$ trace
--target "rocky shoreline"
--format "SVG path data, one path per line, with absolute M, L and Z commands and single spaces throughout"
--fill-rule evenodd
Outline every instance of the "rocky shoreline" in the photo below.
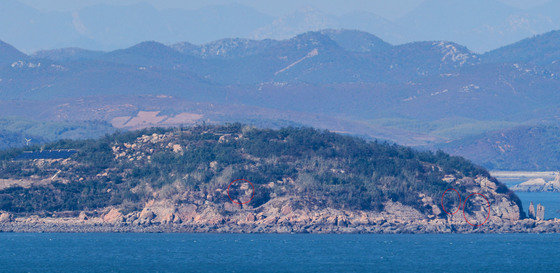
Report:
M 476 227 L 466 224 L 451 224 L 438 220 L 426 222 L 421 221 L 406 223 L 388 222 L 363 225 L 305 225 L 291 224 L 267 226 L 256 224 L 229 225 L 225 224 L 210 225 L 206 224 L 198 225 L 164 224 L 137 225 L 126 223 L 75 223 L 37 222 L 33 223 L 16 221 L 0 223 L 0 232 L 31 233 L 331 233 L 335 234 L 350 233 L 395 234 L 436 234 L 459 233 L 560 233 L 560 219 L 541 221 L 530 219 L 526 219 L 513 222 L 506 222 L 499 225 L 490 224 Z
M 117 207 L 110 207 L 89 211 L 70 211 L 47 215 L 16 215 L 6 212 L 0 212 L 0 232 L 65 232 L 88 233 L 95 232 L 164 233 L 374 233 L 394 234 L 459 233 L 560 233 L 560 219 L 544 220 L 540 218 L 534 219 L 521 217 L 520 208 L 504 194 L 490 192 L 497 185 L 487 179 L 478 179 L 473 181 L 478 184 L 478 191 L 486 192 L 491 206 L 484 209 L 484 199 L 478 199 L 479 209 L 464 214 L 458 210 L 454 214 L 444 213 L 437 202 L 428 196 L 421 196 L 426 210 L 422 212 L 401 203 L 389 201 L 384 203 L 383 211 L 371 211 L 340 209 L 325 207 L 319 207 L 307 198 L 299 196 L 276 197 L 260 207 L 253 207 L 248 204 L 242 205 L 229 202 L 218 204 L 210 202 L 211 196 L 204 201 L 200 198 L 189 204 L 178 204 L 165 200 L 152 200 L 143 205 L 143 209 L 130 211 Z
M 543 220 L 544 216 L 536 219 L 525 218 L 521 208 L 510 196 L 508 191 L 498 191 L 498 184 L 484 176 L 473 179 L 454 180 L 458 184 L 468 184 L 471 188 L 469 192 L 471 197 L 480 192 L 484 193 L 484 198 L 473 198 L 469 201 L 471 209 L 466 212 L 459 207 L 453 212 L 444 212 L 439 201 L 420 193 L 423 211 L 398 202 L 386 201 L 383 205 L 383 210 L 361 210 L 323 206 L 313 198 L 293 195 L 273 198 L 259 207 L 231 202 L 214 202 L 223 192 L 216 191 L 211 194 L 200 192 L 186 192 L 188 203 L 181 203 L 166 199 L 157 200 L 153 199 L 143 204 L 141 209 L 130 210 L 120 206 L 113 206 L 87 211 L 64 211 L 47 214 L 15 214 L 0 211 L 0 232 L 67 232 L 86 233 L 99 232 L 160 233 L 352 233 L 416 234 L 437 233 L 560 233 L 560 219 Z

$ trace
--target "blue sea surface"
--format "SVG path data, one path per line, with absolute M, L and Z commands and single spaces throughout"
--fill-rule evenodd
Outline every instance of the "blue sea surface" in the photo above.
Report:
M 560 218 L 560 192 L 519 192 L 515 191 L 516 195 L 522 200 L 523 209 L 527 214 L 530 202 L 533 202 L 535 206 L 540 203 L 545 207 L 545 219 Z M 525 182 L 529 179 L 518 179 L 498 179 L 510 188 L 522 182 Z
M 522 200 L 523 209 L 527 212 L 531 201 L 535 206 L 540 203 L 545 207 L 545 219 L 560 218 L 560 192 L 515 192 L 517 196 Z
M 328 234 L 37 234 L 0 233 L 0 271 L 5 272 L 526 272 L 560 272 L 560 234 L 420 234 L 414 235 Z

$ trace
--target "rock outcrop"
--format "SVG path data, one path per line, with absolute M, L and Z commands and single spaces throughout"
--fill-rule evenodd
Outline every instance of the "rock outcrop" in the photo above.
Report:
M 117 209 L 114 208 L 108 211 L 102 218 L 103 221 L 109 223 L 120 223 L 124 222 L 124 217 L 122 213 Z
M 536 214 L 536 220 L 544 220 L 544 214 L 545 210 L 544 206 L 543 206 L 540 204 L 537 205 Z
M 534 205 L 532 201 L 531 200 L 530 205 L 528 211 L 528 216 L 530 219 L 534 219 L 536 218 L 536 214 Z
M 551 181 L 546 181 L 542 178 L 531 179 L 525 182 L 519 184 L 512 187 L 512 190 L 516 191 L 529 192 L 560 192 L 560 174 L 556 174 L 555 180 Z
M 533 203 L 534 202 L 530 202 L 530 205 L 528 211 L 528 218 L 530 219 L 534 219 L 538 221 L 540 221 L 544 220 L 544 217 L 545 207 L 540 204 L 537 204 L 536 208 Z
M 89 219 L 87 215 L 83 210 L 82 213 L 81 211 L 78 217 L 79 220 L 84 221 L 85 221 Z
M 0 213 L 0 222 L 11 222 L 13 219 L 13 215 L 9 213 Z
M 97 225 L 118 231 L 126 230 L 139 232 L 160 230 L 165 231 L 214 232 L 337 232 L 411 233 L 486 232 L 518 232 L 547 227 L 554 231 L 560 223 L 544 221 L 544 207 L 539 204 L 535 208 L 532 203 L 529 209 L 530 219 L 521 220 L 521 207 L 509 196 L 510 192 L 500 192 L 498 183 L 482 175 L 474 178 L 464 177 L 459 179 L 449 178 L 446 182 L 452 188 L 469 188 L 467 194 L 481 193 L 484 197 L 475 198 L 473 194 L 468 201 L 468 208 L 463 216 L 462 209 L 452 215 L 444 213 L 439 200 L 423 194 L 419 195 L 424 211 L 411 206 L 389 200 L 383 204 L 383 209 L 379 211 L 336 208 L 320 205 L 320 201 L 307 196 L 291 195 L 274 197 L 262 205 L 254 207 L 249 204 L 241 205 L 224 200 L 224 192 L 218 191 L 207 193 L 193 191 L 184 193 L 185 199 L 179 204 L 167 199 L 159 200 L 155 199 L 145 202 L 142 209 L 123 215 L 124 208 L 116 206 L 96 211 L 81 212 L 74 218 L 65 219 L 28 218 L 18 220 L 17 225 L 34 225 L 44 227 L 59 227 L 61 231 L 67 226 L 72 226 L 72 230 L 83 230 L 76 227 Z M 3 213 L 0 217 L 0 222 L 7 223 L 14 222 L 12 214 Z M 462 196 L 463 203 L 467 196 Z

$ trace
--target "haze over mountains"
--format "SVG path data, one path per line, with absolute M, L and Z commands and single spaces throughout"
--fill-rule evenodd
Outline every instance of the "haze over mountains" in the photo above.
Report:
M 28 53 L 43 49 L 67 47 L 81 47 L 96 50 L 111 50 L 130 46 L 146 40 L 153 40 L 165 43 L 184 41 L 200 44 L 220 39 L 234 37 L 261 39 L 286 39 L 304 32 L 332 28 L 356 29 L 372 33 L 393 44 L 422 40 L 445 40 L 458 42 L 477 52 L 485 52 L 530 36 L 560 28 L 560 2 L 551 1 L 523 9 L 511 6 L 495 0 L 439 0 L 409 1 L 399 9 L 409 11 L 400 15 L 393 6 L 387 14 L 397 14 L 389 20 L 375 13 L 375 4 L 363 3 L 364 9 L 346 9 L 336 14 L 323 4 L 314 2 L 319 8 L 311 6 L 274 14 L 262 12 L 250 6 L 239 4 L 224 4 L 200 7 L 192 10 L 185 9 L 155 8 L 151 4 L 125 2 L 120 6 L 104 4 L 83 7 L 68 11 L 48 11 L 38 10 L 14 0 L 0 1 L 0 39 L 5 41 Z
M 555 31 L 532 37 L 484 54 L 478 54 L 455 42 L 428 41 L 394 45 L 366 32 L 328 29 L 314 32 L 307 32 L 285 40 L 224 39 L 201 45 L 184 42 L 167 45 L 153 41 L 143 42 L 127 48 L 107 52 L 73 48 L 54 49 L 27 55 L 6 43 L 0 43 L 0 115 L 50 122 L 66 122 L 101 121 L 118 128 L 128 129 L 198 123 L 239 121 L 269 127 L 305 125 L 358 135 L 389 140 L 408 145 L 434 145 L 471 157 L 477 146 L 465 152 L 460 139 L 502 129 L 558 123 L 559 111 L 560 35 Z M 556 169 L 558 162 L 531 165 L 533 169 Z M 17 135 L 6 136 L 14 142 L 23 137 L 19 131 L 12 131 Z M 512 162 L 499 166 L 516 166 Z M 81 130 L 80 135 L 88 135 L 87 131 Z M 445 147 L 439 144 L 454 141 Z M 523 146 L 517 146 L 523 154 Z
M 490 169 L 497 170 L 528 170 L 551 171 L 557 171 L 559 167 L 560 150 L 557 145 L 560 141 L 560 127 L 557 125 L 549 125 L 543 124 L 538 126 L 521 126 L 490 132 L 480 135 L 465 138 L 441 145 L 441 148 L 451 153 L 473 159 Z

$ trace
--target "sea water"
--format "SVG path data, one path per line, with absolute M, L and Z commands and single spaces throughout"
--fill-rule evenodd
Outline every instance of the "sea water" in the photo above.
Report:
M 520 198 L 522 202 L 523 209 L 527 214 L 529 207 L 530 203 L 533 202 L 535 207 L 538 203 L 545 207 L 545 219 L 560 218 L 560 192 L 517 192 L 516 190 L 515 194 Z M 500 181 L 506 184 L 510 188 L 517 184 L 527 181 L 529 179 L 505 179 L 501 178 Z
M 554 234 L 412 234 L 390 235 L 362 234 L 164 234 L 28 234 L 0 233 L 0 271 L 5 272 L 526 272 L 560 272 L 560 235 Z
M 545 219 L 560 218 L 560 192 L 515 192 L 517 196 L 521 199 L 523 208 L 527 213 L 531 201 L 535 206 L 539 203 L 545 207 Z

